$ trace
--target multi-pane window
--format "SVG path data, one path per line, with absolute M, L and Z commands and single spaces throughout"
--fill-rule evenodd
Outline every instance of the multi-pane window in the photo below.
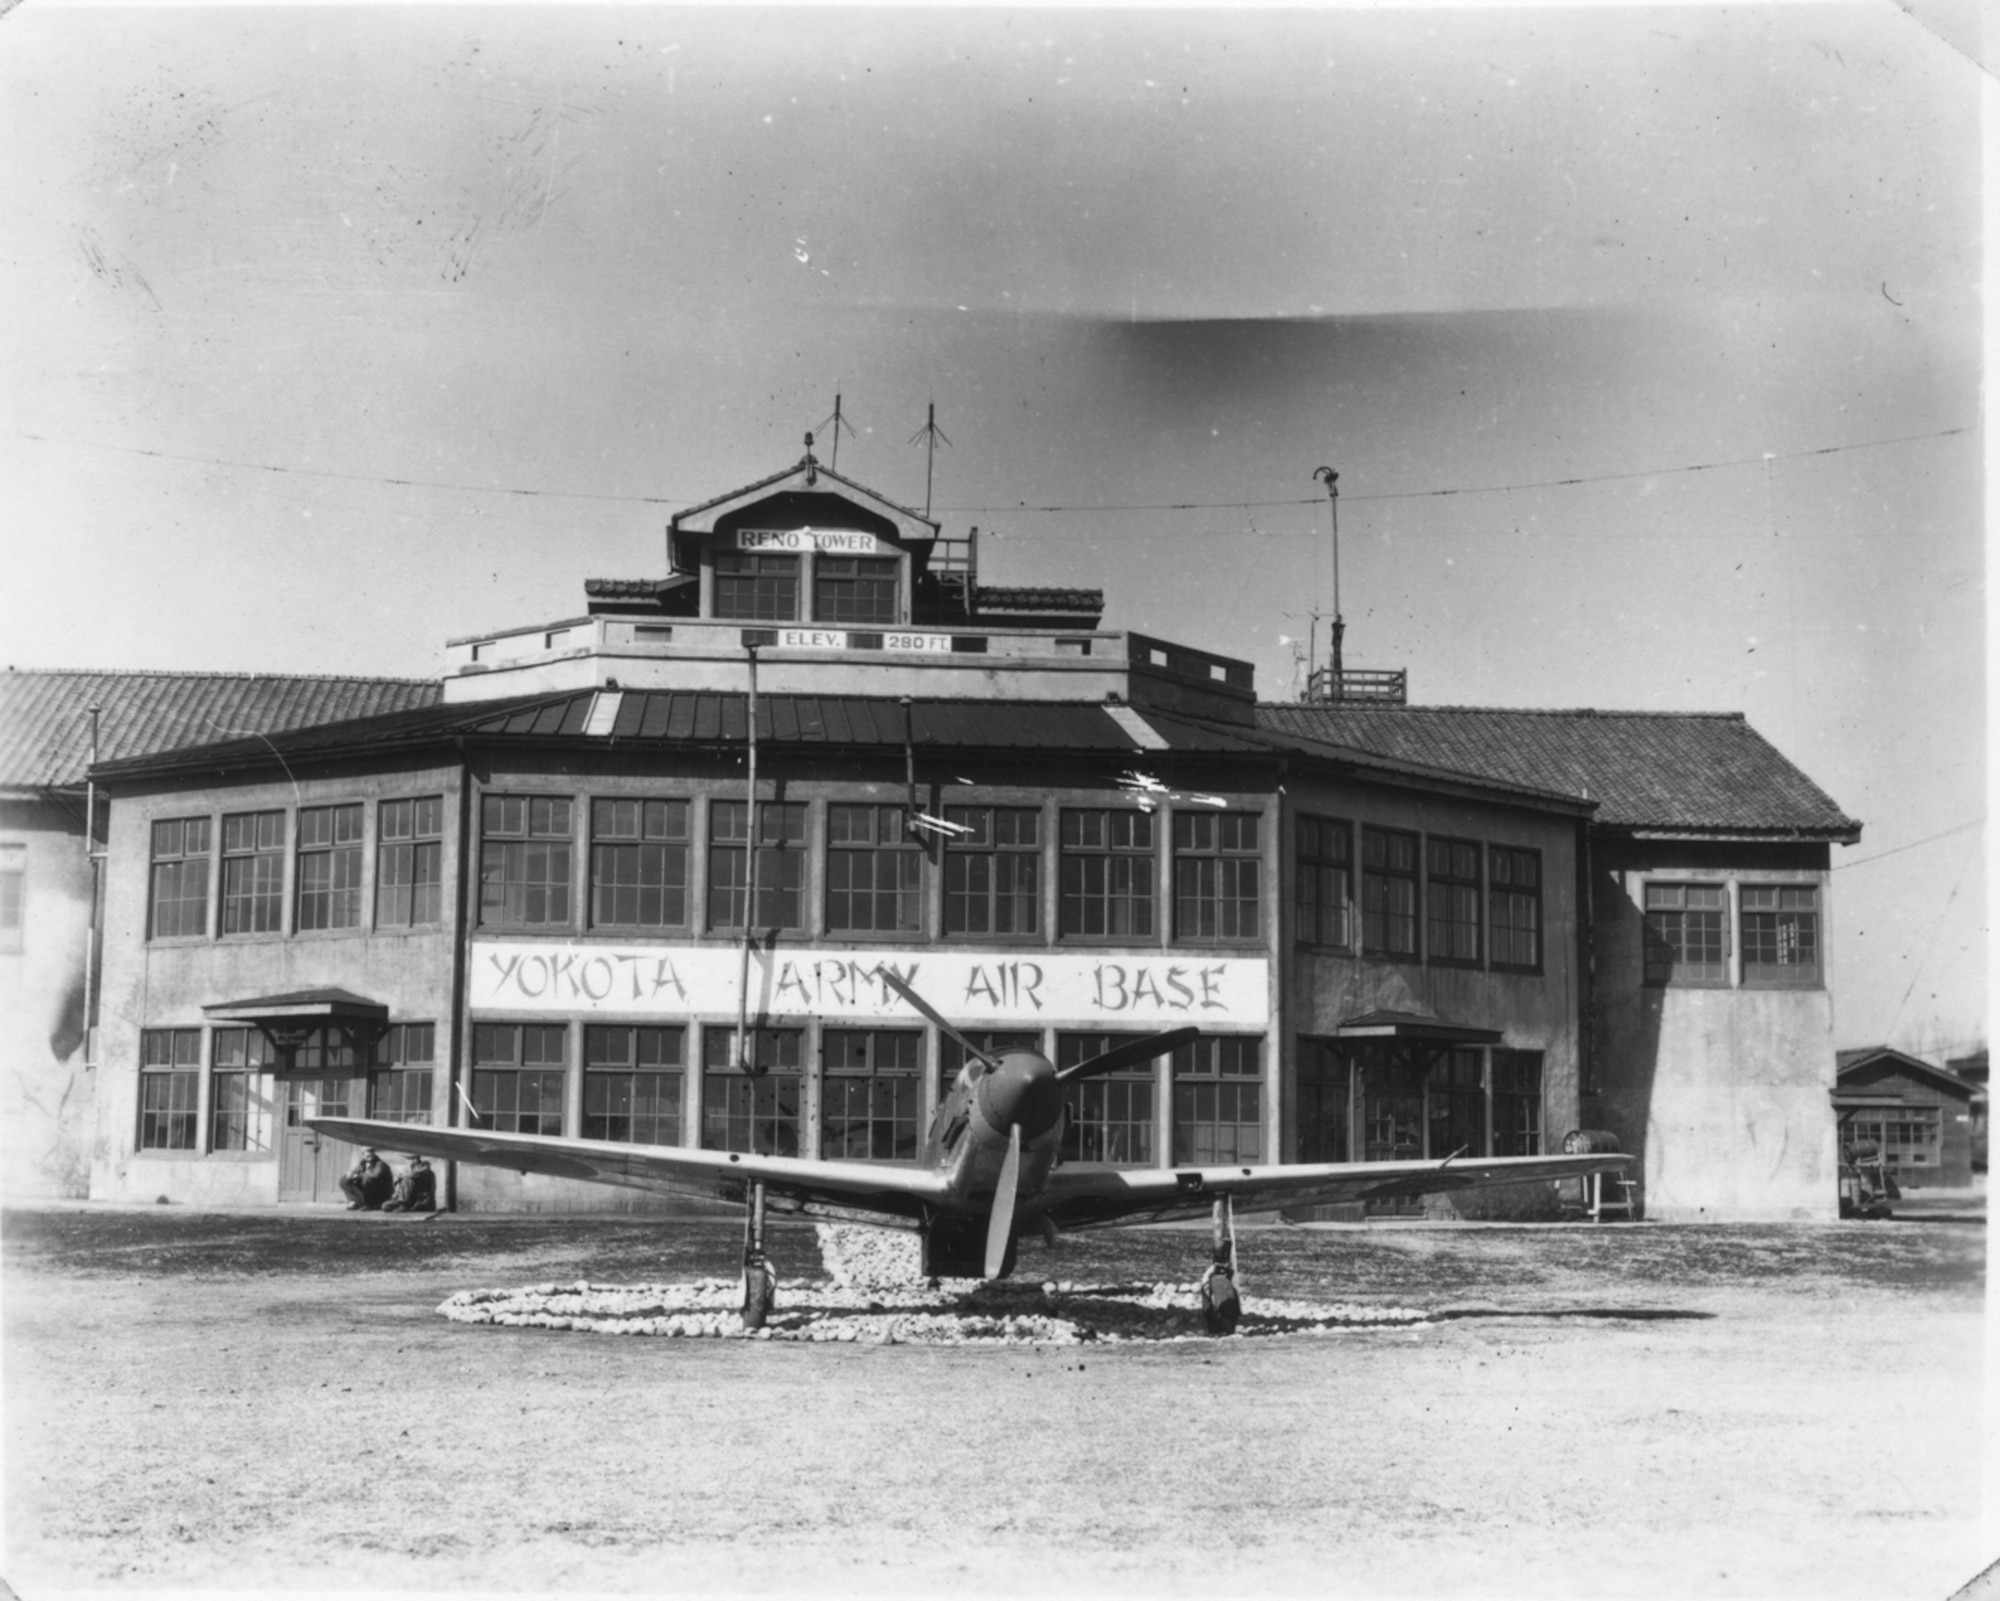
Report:
M 151 855 L 152 862 L 150 935 L 156 938 L 205 934 L 209 878 L 210 819 L 202 817 L 156 821 L 152 826 Z
M 591 919 L 594 927 L 683 928 L 688 924 L 689 835 L 689 804 L 686 800 L 598 799 L 591 803 Z
M 1427 957 L 1431 962 L 1475 965 L 1480 960 L 1480 849 L 1476 843 L 1431 836 L 1426 842 Z
M 0 948 L 19 950 L 24 918 L 26 866 L 26 847 L 19 845 L 0 846 Z
M 1413 959 L 1418 953 L 1417 891 L 1418 887 L 1418 835 L 1364 826 L 1362 834 L 1363 944 L 1367 954 Z
M 1532 1156 L 1542 1154 L 1542 1056 L 1540 1052 L 1496 1049 L 1492 1053 L 1493 1154 L 1497 1156 Z
M 1261 873 L 1259 849 L 1259 818 L 1256 814 L 1180 811 L 1173 819 L 1175 918 L 1175 938 L 1185 940 L 1246 940 L 1258 937 Z
M 301 1042 L 288 1051 L 286 1064 L 289 1070 L 329 1074 L 350 1074 L 358 1068 L 361 1055 L 349 1030 L 339 1025 L 317 1027 L 306 1032 Z
M 728 620 L 796 621 L 798 617 L 799 558 L 795 555 L 752 552 L 718 551 L 715 556 L 714 572 L 713 617 Z
M 1012 1051 L 1041 1051 L 1042 1045 L 1040 1033 L 1031 1031 L 968 1030 L 962 1032 L 965 1039 L 976 1049 L 996 1059 Z M 948 1094 L 968 1059 L 955 1040 L 940 1036 L 940 1098 Z
M 1423 1156 L 1426 1108 L 1422 1075 L 1406 1060 L 1393 1058 L 1379 1049 L 1365 1052 L 1361 1058 L 1361 1127 L 1364 1161 L 1417 1160 Z
M 197 1029 L 142 1030 L 140 1074 L 140 1120 L 138 1149 L 194 1151 L 197 1147 L 201 1031 Z
M 823 554 L 816 557 L 814 583 L 814 618 L 826 622 L 892 625 L 898 621 L 898 558 L 840 556 Z
M 799 1155 L 803 1030 L 762 1028 L 751 1030 L 751 1073 L 738 1067 L 735 1029 L 712 1027 L 703 1030 L 703 1065 L 702 1148 L 781 1156 Z
M 278 811 L 225 815 L 222 820 L 222 930 L 223 935 L 281 932 L 285 834 L 285 813 Z
M 1303 1163 L 1344 1162 L 1350 1160 L 1350 1064 L 1341 1047 L 1326 1040 L 1300 1039 L 1297 1072 L 1298 1160 Z
M 564 797 L 489 795 L 482 798 L 481 879 L 481 924 L 508 926 L 565 926 L 571 922 L 572 802 Z
M 1438 1160 L 1458 1154 L 1481 1156 L 1486 1148 L 1485 1107 L 1481 1053 L 1471 1048 L 1448 1049 L 1433 1063 L 1427 1076 L 1428 1156 Z
M 566 1055 L 566 1030 L 563 1025 L 479 1023 L 474 1028 L 472 1075 L 473 1127 L 498 1131 L 551 1135 L 562 1134 Z
M 264 1030 L 252 1027 L 216 1028 L 211 1037 L 210 1151 L 260 1152 L 269 1150 L 269 1101 L 259 1080 L 277 1066 L 277 1054 Z
M 368 1116 L 383 1121 L 423 1124 L 430 1123 L 434 1079 L 435 1025 L 427 1022 L 390 1025 L 376 1040 L 368 1083 Z
M 827 926 L 829 933 L 915 933 L 921 929 L 920 885 L 923 855 L 905 826 L 905 811 L 897 805 L 831 804 L 827 816 Z
M 1740 888 L 1743 982 L 1747 985 L 1813 987 L 1820 982 L 1817 888 L 1798 885 L 1744 886 Z
M 1059 931 L 1064 935 L 1148 938 L 1154 933 L 1156 861 L 1152 815 L 1138 810 L 1063 810 L 1060 824 L 1059 897 Z
M 1173 1052 L 1173 1163 L 1202 1165 L 1256 1163 L 1263 1159 L 1261 1056 L 1261 1039 L 1233 1036 L 1208 1036 Z
M 758 805 L 757 900 L 755 926 L 759 928 L 804 929 L 806 806 L 799 802 L 763 802 Z M 715 929 L 741 929 L 744 925 L 749 886 L 747 802 L 712 801 L 709 812 L 709 925 Z
M 1923 1177 L 1908 1170 L 1939 1167 L 1942 1159 L 1942 1111 L 1937 1107 L 1905 1106 L 1893 1108 L 1860 1109 L 1841 1125 L 1842 1146 L 1849 1148 L 1864 1142 L 1875 1142 L 1885 1165 L 1899 1170 L 1898 1178 Z
M 1296 938 L 1302 943 L 1348 948 L 1352 943 L 1352 829 L 1346 822 L 1314 816 L 1300 816 L 1297 827 L 1296 892 Z
M 1060 1161 L 1150 1166 L 1154 1161 L 1155 1072 L 1152 1062 L 1142 1062 L 1110 1074 L 1074 1082 L 1066 1086 L 1066 1112 L 1059 1152 Z M 1057 1035 L 1057 1067 L 1061 1071 L 1143 1037 L 1131 1034 L 1069 1033 Z
M 1721 985 L 1728 982 L 1727 891 L 1723 884 L 1648 883 L 1644 884 L 1644 977 L 1647 984 Z
M 681 1027 L 588 1025 L 584 1031 L 583 1138 L 651 1145 L 681 1145 L 686 1030 Z
M 822 1156 L 829 1159 L 913 1161 L 917 1153 L 919 1091 L 923 1038 L 919 1031 L 829 1029 L 824 1034 L 821 1094 Z
M 355 804 L 302 808 L 299 813 L 298 839 L 297 930 L 357 928 L 361 922 L 361 887 L 363 856 L 363 805 Z
M 944 914 L 947 934 L 1032 935 L 1040 931 L 1041 814 L 1037 809 L 1000 807 L 947 807 L 944 819 L 961 832 L 948 835 L 944 855 Z
M 437 923 L 442 919 L 442 797 L 425 797 L 381 802 L 377 815 L 378 847 L 376 898 L 376 925 L 381 928 L 406 927 Z
M 1493 845 L 1488 851 L 1489 885 L 1488 892 L 1491 964 L 1495 967 L 1536 970 L 1541 967 L 1541 864 L 1539 851 Z

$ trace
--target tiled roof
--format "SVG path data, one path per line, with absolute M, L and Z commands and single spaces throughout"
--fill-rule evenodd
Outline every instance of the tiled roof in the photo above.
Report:
M 586 596 L 593 599 L 629 599 L 652 600 L 668 591 L 696 581 L 696 574 L 682 574 L 659 578 L 626 579 L 620 578 L 587 578 L 584 585 Z
M 1272 732 L 1322 740 L 1389 757 L 1588 797 L 1597 802 L 1596 824 L 1615 829 L 1856 839 L 1862 827 L 1737 714 L 1672 713 L 1305 704 L 1258 706 L 1257 725 Z
M 1068 612 L 1101 615 L 1105 605 L 1103 589 L 987 586 L 975 586 L 974 611 Z
M 704 501 L 685 508 L 670 520 L 674 528 L 715 507 L 804 475 L 810 487 L 817 490 L 817 480 L 823 478 L 868 497 L 913 519 L 936 526 L 933 520 L 852 479 L 842 475 L 809 453 L 798 462 L 754 482 L 711 497 Z
M 99 706 L 99 761 L 127 759 L 239 735 L 265 735 L 318 723 L 369 716 L 435 704 L 441 696 L 438 681 L 351 677 L 9 669 L 0 673 L 0 788 L 39 789 L 82 784 L 90 752 L 89 706 Z

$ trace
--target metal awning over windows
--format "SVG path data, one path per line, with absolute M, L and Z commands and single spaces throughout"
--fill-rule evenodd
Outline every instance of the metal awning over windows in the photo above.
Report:
M 1333 1029 L 1333 1037 L 1344 1040 L 1383 1040 L 1444 1046 L 1479 1046 L 1500 1044 L 1504 1035 L 1499 1031 L 1470 1025 L 1451 1023 L 1426 1015 L 1389 1011 L 1373 1011 L 1344 1020 Z
M 204 1014 L 214 1023 L 251 1025 L 261 1030 L 280 1052 L 275 1069 L 282 1074 L 344 1070 L 366 1060 L 375 1043 L 388 1029 L 388 1006 L 339 988 L 321 988 L 203 1006 Z

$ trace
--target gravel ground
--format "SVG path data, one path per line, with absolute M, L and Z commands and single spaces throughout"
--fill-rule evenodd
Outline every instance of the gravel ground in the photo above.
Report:
M 213 1213 L 69 1205 L 4 1214 L 5 1580 L 21 1595 L 157 1589 L 872 1594 L 1946 1597 L 1977 1573 L 1984 1229 L 1976 1219 L 1765 1228 L 1394 1226 L 1243 1231 L 1245 1298 L 1419 1309 L 1432 1321 L 1281 1338 L 956 1346 L 626 1338 L 447 1322 L 436 1310 L 449 1295 L 541 1283 L 668 1284 L 729 1274 L 739 1233 L 729 1224 L 300 1212 Z M 1022 1279 L 1149 1284 L 1192 1280 L 1206 1253 L 1202 1231 L 1117 1230 L 1023 1251 Z M 783 1280 L 823 1280 L 811 1231 L 773 1231 Z

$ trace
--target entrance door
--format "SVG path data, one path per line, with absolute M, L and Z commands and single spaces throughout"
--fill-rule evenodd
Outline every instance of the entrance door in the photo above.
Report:
M 320 1202 L 343 1200 L 337 1181 L 351 1166 L 359 1151 L 351 1144 L 324 1136 L 305 1126 L 307 1117 L 348 1117 L 365 1081 L 341 1077 L 331 1079 L 285 1079 L 279 1200 L 283 1201 Z

